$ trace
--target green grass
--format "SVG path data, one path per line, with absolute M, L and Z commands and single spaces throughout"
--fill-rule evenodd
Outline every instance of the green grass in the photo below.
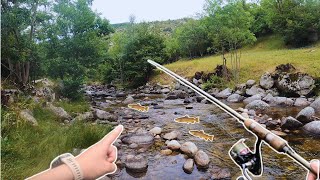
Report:
M 61 107 L 69 113 L 81 113 L 85 112 L 90 111 L 90 107 L 87 101 L 85 101 L 82 97 L 82 99 L 75 101 L 68 101 L 64 100 L 54 103 L 58 106 Z
M 40 126 L 34 127 L 20 120 L 17 116 L 15 110 L 9 109 L 2 109 L 1 116 L 2 130 L 1 135 L 2 139 L 1 140 L 2 149 L 1 156 L 1 169 L 2 179 L 23 179 L 44 170 L 48 168 L 53 158 L 63 153 L 72 152 L 72 148 L 86 148 L 95 143 L 111 130 L 111 126 L 86 124 L 80 123 L 76 123 L 72 125 L 61 125 L 59 122 L 57 117 L 49 111 L 37 105 L 33 110 L 34 116 L 38 121 L 39 125 Z
M 307 73 L 315 77 L 320 77 L 320 42 L 314 45 L 309 47 L 297 49 L 289 49 L 285 47 L 283 41 L 277 36 L 268 36 L 260 39 L 253 45 L 241 49 L 241 62 L 240 83 L 245 82 L 249 79 L 258 80 L 265 71 L 273 72 L 276 66 L 280 64 L 292 63 L 299 71 Z M 222 64 L 222 60 L 220 54 L 208 57 L 198 58 L 190 60 L 183 59 L 173 63 L 165 65 L 168 68 L 176 73 L 185 77 L 192 77 L 196 71 L 212 72 L 217 64 Z M 157 71 L 150 81 L 153 82 L 159 82 L 163 84 L 167 84 L 171 83 L 173 79 L 161 72 Z M 230 62 L 227 61 L 227 66 L 231 68 Z M 227 53 L 227 60 L 230 55 Z M 234 85 L 232 82 L 228 85 Z

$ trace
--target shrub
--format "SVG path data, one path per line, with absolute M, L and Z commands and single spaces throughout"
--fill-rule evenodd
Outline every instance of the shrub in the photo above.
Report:
M 214 75 L 212 76 L 211 76 L 209 80 L 204 83 L 203 83 L 202 87 L 204 90 L 208 90 L 212 88 L 221 88 L 226 87 L 226 84 L 224 80 L 222 80 L 224 79 L 215 75 Z

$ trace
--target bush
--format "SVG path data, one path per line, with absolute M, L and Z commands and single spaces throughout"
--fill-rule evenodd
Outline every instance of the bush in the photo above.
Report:
M 224 80 L 222 80 L 224 79 L 215 75 L 214 75 L 212 76 L 211 76 L 209 80 L 204 83 L 203 83 L 202 87 L 204 90 L 208 90 L 212 88 L 222 88 L 226 87 L 226 84 Z
M 80 90 L 83 83 L 83 79 L 80 77 L 76 78 L 65 78 L 62 82 L 61 95 L 72 100 L 79 100 L 82 96 L 82 92 Z

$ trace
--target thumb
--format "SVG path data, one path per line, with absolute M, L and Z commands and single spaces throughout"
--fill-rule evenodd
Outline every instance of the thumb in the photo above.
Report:
M 119 125 L 116 127 L 110 132 L 102 139 L 102 143 L 106 146 L 109 146 L 114 143 L 115 140 L 119 137 L 123 130 L 123 126 L 121 125 Z

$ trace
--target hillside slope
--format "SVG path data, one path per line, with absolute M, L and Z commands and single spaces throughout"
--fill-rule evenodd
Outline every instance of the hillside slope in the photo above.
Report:
M 297 49 L 290 49 L 286 48 L 278 36 L 270 36 L 259 39 L 254 45 L 242 48 L 241 62 L 240 82 L 244 82 L 249 79 L 253 79 L 258 80 L 265 71 L 272 72 L 278 64 L 292 63 L 299 71 L 308 73 L 313 76 L 320 77 L 320 42 L 314 45 L 309 47 Z M 185 77 L 190 77 L 194 75 L 196 71 L 212 72 L 217 64 L 222 64 L 222 60 L 220 55 L 211 56 L 189 60 L 183 59 L 173 63 L 165 65 L 169 69 Z M 163 73 L 157 71 L 151 79 L 151 82 L 159 82 L 163 84 L 168 84 L 173 80 Z M 230 67 L 230 64 L 227 60 L 227 66 Z M 229 54 L 225 57 L 229 58 Z

